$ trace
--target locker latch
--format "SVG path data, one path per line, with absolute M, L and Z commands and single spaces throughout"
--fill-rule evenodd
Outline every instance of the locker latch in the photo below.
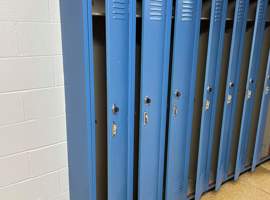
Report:
M 178 113 L 178 109 L 176 104 L 174 104 L 173 109 L 173 114 L 175 118 Z
M 210 100 L 206 100 L 205 109 L 205 110 L 209 110 L 210 106 Z
M 115 136 L 116 136 L 117 132 L 117 125 L 114 121 L 112 124 L 112 135 Z
M 210 103 L 211 105 L 210 100 L 207 99 L 205 105 L 205 109 L 206 111 L 210 109 Z M 209 84 L 206 89 L 208 93 L 210 93 L 214 90 L 213 89 Z
M 149 117 L 147 112 L 144 112 L 143 116 L 144 126 L 146 126 L 147 125 L 149 121 Z M 148 106 L 150 105 L 152 101 L 150 97 L 146 96 L 145 95 L 144 101 L 145 105 L 149 105 Z
M 270 87 L 269 86 L 266 86 L 265 91 L 266 96 L 268 93 L 269 95 Z
M 248 90 L 247 93 L 247 99 L 250 99 L 252 95 L 252 91 L 250 90 Z
M 144 125 L 147 125 L 149 121 L 149 117 L 147 112 L 144 112 L 144 116 L 143 114 L 144 120 Z
M 175 90 L 174 94 L 177 101 L 181 96 L 182 94 L 181 93 L 178 89 L 176 90 Z M 173 115 L 175 118 L 178 113 L 178 108 L 176 104 L 174 104 L 173 107 Z
M 232 101 L 232 95 L 230 93 L 227 97 L 227 104 L 230 104 Z
M 266 85 L 265 90 L 265 95 L 269 94 L 270 90 L 270 86 Z M 270 79 L 270 75 L 268 73 L 267 78 L 267 83 L 268 83 Z

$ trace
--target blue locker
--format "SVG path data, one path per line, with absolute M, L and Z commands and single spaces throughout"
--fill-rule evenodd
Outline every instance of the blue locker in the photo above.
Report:
M 171 95 L 169 123 L 168 154 L 167 159 L 166 193 L 166 199 L 169 200 L 188 199 L 187 195 L 188 191 L 188 180 L 189 166 L 190 150 L 192 131 L 192 125 L 194 102 L 196 80 L 197 64 L 198 49 L 200 30 L 201 4 L 202 4 L 201 0 L 196 1 L 192 0 L 176 0 L 175 21 L 174 44 L 173 54 Z
M 79 0 L 77 1 L 68 0 L 64 1 L 61 1 L 60 10 L 61 8 L 63 52 L 64 65 L 65 83 L 66 110 L 67 132 L 68 155 L 69 169 L 70 199 L 75 199 L 96 200 L 96 176 L 95 123 L 94 81 L 93 47 L 92 24 L 92 14 L 88 14 L 92 12 L 91 1 L 87 0 Z
M 220 141 L 219 151 L 217 172 L 216 183 L 216 190 L 218 190 L 223 182 L 227 179 L 230 161 L 231 149 L 232 137 L 233 129 L 235 125 L 235 120 L 237 101 L 237 95 L 239 84 L 243 54 L 243 50 L 245 34 L 246 27 L 247 17 L 249 6 L 249 0 L 237 0 L 236 5 L 234 17 L 234 23 L 232 40 L 230 54 L 229 66 L 227 80 L 225 98 L 224 104 L 224 108 Z
M 212 3 L 210 27 L 208 46 L 206 69 L 206 75 L 205 79 L 204 92 L 202 114 L 201 122 L 200 139 L 199 146 L 198 161 L 196 183 L 195 199 L 200 199 L 201 194 L 208 189 L 209 185 L 209 178 L 211 165 L 212 145 L 214 132 L 215 120 L 219 82 L 221 66 L 221 60 L 222 56 L 224 39 L 225 25 L 227 10 L 227 0 L 213 0 Z
M 256 166 L 259 162 L 261 157 L 261 150 L 265 128 L 267 115 L 269 106 L 270 94 L 270 52 L 269 50 L 268 62 L 265 79 L 264 86 L 264 91 L 263 91 L 261 104 L 260 111 L 259 121 L 257 129 L 256 139 L 254 152 L 252 166 L 252 171 L 254 171 Z
M 143 0 L 142 23 L 142 40 L 141 81 L 140 120 L 139 168 L 138 198 L 141 200 L 162 200 L 163 185 L 164 165 L 165 135 L 166 119 L 168 80 L 170 44 L 171 27 L 172 1 L 170 0 Z
M 249 64 L 249 69 L 246 86 L 246 94 L 243 111 L 242 117 L 240 134 L 238 146 L 236 166 L 234 179 L 237 180 L 241 172 L 244 171 L 247 152 L 247 147 L 249 136 L 252 113 L 254 105 L 254 101 L 256 90 L 256 83 L 257 75 L 259 68 L 261 53 L 264 31 L 266 14 L 268 1 L 266 0 L 259 0 L 257 4 L 256 18 L 255 22 L 255 26 L 253 36 L 252 46 Z
M 108 200 L 120 200 L 133 199 L 133 164 L 134 130 L 134 118 L 135 74 L 135 48 L 136 38 L 135 34 L 136 24 L 136 1 L 128 0 L 106 0 L 106 45 L 107 67 L 107 106 L 108 128 L 107 136 L 108 138 Z

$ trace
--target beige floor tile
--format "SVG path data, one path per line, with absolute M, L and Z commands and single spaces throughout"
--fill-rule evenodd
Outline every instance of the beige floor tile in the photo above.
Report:
M 255 172 L 251 173 L 251 172 L 246 173 L 240 176 L 239 180 L 235 182 L 233 181 L 224 184 L 218 192 L 213 191 L 209 192 L 202 196 L 202 200 L 270 200 L 270 162 L 269 162 L 258 167 Z
M 262 163 L 261 167 L 265 168 L 269 170 L 270 170 L 270 162 L 267 162 L 263 164 Z
M 251 172 L 244 174 L 240 179 L 241 182 L 244 182 L 249 184 L 255 187 L 260 190 L 262 190 L 270 194 L 270 170 L 267 169 L 261 166 L 257 168 L 255 172 L 251 173 Z
M 232 183 L 231 182 L 224 184 L 224 186 L 217 192 L 210 192 L 206 194 L 202 197 L 202 200 L 270 200 L 270 196 L 269 194 L 254 187 L 253 186 L 246 183 L 240 182 Z

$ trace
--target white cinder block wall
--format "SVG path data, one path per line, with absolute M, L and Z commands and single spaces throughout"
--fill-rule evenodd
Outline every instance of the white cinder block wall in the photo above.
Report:
M 68 190 L 67 159 L 64 98 L 62 53 L 61 46 L 61 34 L 59 4 L 59 0 L 0 0 L 0 200 L 65 200 L 69 199 Z

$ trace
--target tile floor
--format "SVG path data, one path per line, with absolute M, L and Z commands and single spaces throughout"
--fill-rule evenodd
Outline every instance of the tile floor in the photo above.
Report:
M 248 172 L 240 176 L 239 180 L 237 182 L 231 181 L 228 182 L 224 184 L 218 192 L 212 191 L 209 192 L 202 196 L 202 200 L 270 200 L 270 162 L 268 162 L 261 165 L 257 168 L 255 172 Z

